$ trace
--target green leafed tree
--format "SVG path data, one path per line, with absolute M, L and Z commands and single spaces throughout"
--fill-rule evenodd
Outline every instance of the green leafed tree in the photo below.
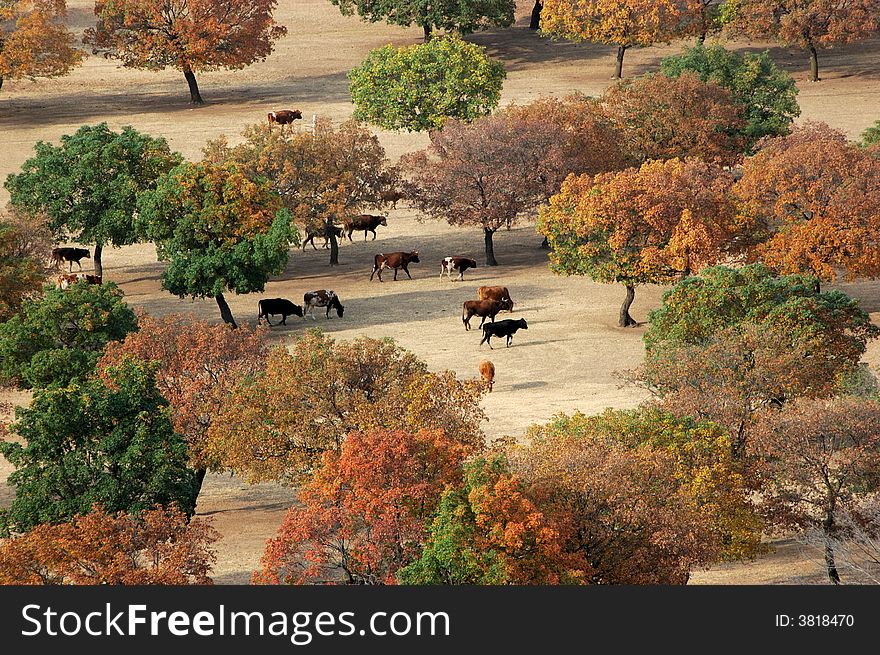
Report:
M 112 283 L 92 285 L 79 281 L 66 290 L 48 288 L 44 297 L 25 299 L 19 313 L 0 325 L 0 377 L 4 382 L 26 388 L 46 387 L 53 382 L 64 384 L 91 373 L 106 343 L 121 340 L 137 328 L 136 314 L 124 301 L 122 292 Z
M 708 47 L 700 45 L 686 49 L 682 54 L 665 57 L 660 63 L 660 72 L 668 77 L 678 77 L 687 70 L 696 73 L 703 82 L 713 82 L 729 90 L 733 100 L 744 108 L 745 126 L 740 130 L 746 140 L 747 148 L 751 151 L 759 139 L 766 136 L 780 136 L 788 134 L 790 125 L 801 113 L 796 98 L 798 91 L 794 79 L 774 63 L 767 52 L 759 54 L 748 53 L 744 55 L 727 50 L 723 46 L 716 44 Z
M 11 507 L 0 516 L 0 529 L 9 532 L 23 532 L 39 524 L 66 521 L 98 504 L 110 511 L 139 512 L 175 502 L 190 515 L 194 511 L 195 499 L 194 473 L 187 468 L 187 455 L 185 441 L 173 431 L 168 405 L 155 385 L 155 366 L 129 361 L 112 373 L 109 385 L 96 378 L 51 387 L 37 391 L 29 408 L 19 409 L 10 430 L 21 441 L 0 443 L 0 451 L 16 469 L 9 477 L 9 484 L 17 491 Z
M 65 135 L 58 146 L 41 141 L 35 145 L 36 155 L 25 162 L 20 173 L 8 175 L 5 183 L 13 206 L 29 214 L 46 213 L 55 236 L 94 246 L 94 269 L 96 275 L 102 275 L 102 251 L 104 246 L 125 246 L 136 242 L 141 238 L 133 226 L 138 194 L 153 188 L 161 175 L 180 163 L 181 155 L 171 151 L 163 138 L 155 138 L 126 126 L 118 134 L 102 123 L 94 126 L 83 126 L 71 135 Z
M 864 147 L 869 148 L 877 146 L 880 142 L 880 119 L 864 131 L 861 136 L 861 143 Z
M 390 24 L 405 26 L 417 25 L 423 29 L 426 42 L 430 40 L 435 29 L 439 29 L 466 34 L 496 26 L 501 27 L 508 27 L 514 23 L 515 0 L 330 0 L 345 15 L 352 15 L 356 13 L 365 20 L 372 22 L 385 21 Z
M 238 326 L 223 295 L 226 290 L 241 294 L 263 291 L 269 276 L 281 273 L 287 262 L 291 240 L 297 240 L 297 232 L 291 229 L 291 217 L 281 198 L 266 180 L 251 180 L 232 164 L 194 163 L 186 162 L 170 171 L 159 180 L 155 189 L 141 195 L 138 202 L 139 221 L 145 234 L 156 243 L 159 259 L 170 263 L 163 275 L 163 288 L 180 297 L 215 298 L 223 320 L 233 326 Z
M 489 113 L 498 105 L 503 81 L 506 76 L 503 64 L 488 57 L 482 47 L 451 37 L 433 39 L 427 43 L 401 47 L 389 45 L 371 51 L 363 63 L 349 73 L 350 87 L 356 118 L 389 130 L 421 131 L 441 128 L 447 119 L 452 118 L 468 121 Z

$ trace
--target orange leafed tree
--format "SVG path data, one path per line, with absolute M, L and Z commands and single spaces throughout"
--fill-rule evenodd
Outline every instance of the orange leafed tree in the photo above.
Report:
M 211 584 L 210 572 L 216 557 L 211 545 L 220 537 L 207 521 L 200 519 L 189 520 L 185 513 L 174 507 L 145 511 L 137 517 L 123 513 L 109 514 L 96 506 L 90 513 L 75 516 L 71 522 L 56 524 L 42 524 L 23 535 L 5 540 L 0 545 L 0 585 L 166 585 Z
M 194 73 L 222 68 L 239 69 L 266 58 L 272 51 L 274 42 L 286 34 L 287 29 L 273 20 L 272 13 L 278 0 L 96 0 L 94 12 L 98 19 L 96 27 L 85 31 L 83 42 L 113 58 L 119 59 L 125 67 L 156 70 L 172 67 L 182 70 L 189 86 L 192 104 L 203 104 Z
M 161 363 L 156 373 L 156 383 L 161 394 L 170 404 L 174 429 L 186 438 L 191 466 L 196 470 L 197 482 L 200 487 L 207 470 L 221 470 L 223 463 L 209 453 L 206 441 L 208 431 L 235 385 L 241 380 L 262 370 L 269 350 L 262 334 L 246 328 L 232 330 L 226 325 L 213 325 L 192 316 L 172 315 L 160 318 L 142 314 L 139 319 L 139 330 L 129 334 L 124 341 L 113 341 L 106 350 L 96 366 L 103 378 L 108 379 L 107 372 L 128 357 Z
M 624 54 L 628 48 L 651 45 L 655 43 L 668 41 L 676 35 L 682 24 L 684 15 L 682 3 L 671 0 L 544 0 L 540 23 L 541 33 L 577 41 L 586 41 L 617 46 L 617 61 L 614 78 L 621 79 Z
M 66 0 L 0 0 L 0 89 L 5 79 L 52 77 L 64 75 L 81 63 L 84 53 L 74 47 L 75 37 L 62 22 L 66 12 Z
M 867 37 L 880 31 L 880 8 L 875 0 L 736 0 L 736 20 L 734 25 L 754 36 L 775 38 L 784 44 L 803 47 L 810 52 L 810 80 L 819 81 L 818 50 L 845 44 Z
M 569 177 L 541 215 L 539 231 L 546 235 L 552 247 L 551 266 L 555 272 L 568 275 L 587 275 L 601 283 L 624 283 L 628 294 L 621 309 L 619 327 L 637 325 L 629 313 L 637 284 L 670 282 L 680 275 L 686 275 L 718 262 L 727 255 L 736 235 L 742 230 L 730 198 L 731 176 L 719 167 L 694 159 L 651 161 L 636 169 L 591 176 Z
M 434 511 L 445 487 L 460 482 L 462 461 L 473 449 L 439 431 L 422 431 L 414 433 L 404 431 L 373 430 L 349 435 L 340 453 L 325 453 L 322 466 L 302 489 L 298 506 L 291 508 L 274 539 L 270 540 L 262 560 L 263 570 L 254 574 L 254 581 L 270 584 L 336 583 L 341 584 L 394 584 L 396 572 L 419 555 Z
M 761 226 L 756 235 L 763 240 L 755 255 L 782 274 L 805 273 L 821 280 L 875 278 L 880 274 L 880 243 L 876 237 L 880 232 L 880 161 L 852 142 L 848 142 L 843 134 L 821 123 L 809 123 L 795 128 L 791 135 L 768 140 L 756 155 L 746 160 L 742 177 L 735 185 L 734 191 L 743 219 Z

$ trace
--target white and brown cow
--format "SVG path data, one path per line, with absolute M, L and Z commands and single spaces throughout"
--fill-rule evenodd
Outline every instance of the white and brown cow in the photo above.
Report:
M 270 129 L 273 124 L 277 124 L 283 127 L 285 125 L 292 125 L 294 120 L 302 119 L 302 114 L 300 110 L 280 110 L 276 111 L 268 112 L 268 122 Z
M 470 268 L 476 268 L 477 264 L 476 260 L 464 257 L 456 256 L 447 256 L 441 262 L 441 267 L 440 280 L 441 282 L 444 274 L 451 280 L 452 271 L 458 271 L 458 280 L 463 281 L 463 272 Z
M 326 307 L 326 318 L 330 319 L 330 310 L 335 308 L 339 318 L 343 317 L 344 308 L 335 292 L 331 290 L 324 289 L 308 292 L 304 294 L 304 315 L 311 315 L 314 321 L 316 320 L 313 311 L 315 307 Z

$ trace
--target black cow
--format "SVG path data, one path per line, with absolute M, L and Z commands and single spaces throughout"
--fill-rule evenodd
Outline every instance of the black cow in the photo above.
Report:
M 324 243 L 322 248 L 328 248 L 329 244 L 329 239 L 325 233 L 324 227 L 320 226 L 312 230 L 307 230 L 307 235 L 303 242 L 302 247 L 303 251 L 306 249 L 306 244 L 310 243 L 316 251 L 317 249 L 314 242 L 314 237 L 324 237 Z M 344 232 L 344 227 L 334 225 L 331 229 L 335 234 L 337 238 L 341 238 Z
M 305 314 L 310 314 L 315 321 L 313 310 L 316 307 L 326 307 L 326 318 L 330 318 L 330 309 L 335 308 L 339 318 L 343 317 L 344 308 L 335 292 L 331 290 L 324 289 L 305 293 L 304 296 Z
M 409 278 L 412 279 L 408 269 L 408 264 L 412 262 L 416 264 L 420 262 L 418 251 L 412 251 L 408 253 L 402 252 L 397 252 L 386 254 L 379 253 L 374 256 L 374 265 L 371 273 L 370 280 L 373 279 L 374 274 L 378 274 L 379 281 L 382 282 L 381 273 L 384 268 L 394 268 L 394 280 L 397 280 L 398 269 L 403 268 Z
M 387 226 L 387 220 L 385 216 L 379 215 L 362 214 L 358 216 L 344 218 L 343 221 L 349 240 L 353 241 L 351 236 L 353 231 L 365 231 L 365 242 L 367 239 L 367 232 L 373 232 L 373 240 L 376 240 L 376 227 L 381 226 Z
M 261 324 L 263 317 L 270 326 L 272 325 L 269 319 L 269 315 L 283 315 L 280 324 L 286 325 L 286 318 L 292 314 L 303 318 L 303 308 L 286 299 L 280 298 L 275 298 L 271 299 L 261 299 L 258 304 L 258 324 Z
M 510 319 L 499 321 L 483 325 L 483 338 L 480 343 L 480 347 L 485 341 L 492 350 L 490 339 L 494 336 L 499 337 L 506 336 L 506 346 L 510 347 L 513 336 L 519 329 L 529 329 L 525 319 L 520 319 L 516 320 Z
M 61 268 L 64 261 L 69 262 L 69 272 L 72 272 L 72 263 L 76 262 L 82 271 L 81 258 L 90 258 L 89 250 L 81 248 L 71 247 L 61 247 L 52 249 L 51 258 L 56 268 Z

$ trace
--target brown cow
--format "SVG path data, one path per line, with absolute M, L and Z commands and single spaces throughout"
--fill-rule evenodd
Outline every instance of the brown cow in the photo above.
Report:
M 478 299 L 483 300 L 489 300 L 506 301 L 509 305 L 508 309 L 512 313 L 514 304 L 511 298 L 507 287 L 501 286 L 482 286 L 478 288 Z
M 384 268 L 394 268 L 394 280 L 397 280 L 398 269 L 402 268 L 406 273 L 409 279 L 413 279 L 408 270 L 408 263 L 420 263 L 418 251 L 412 251 L 408 253 L 402 252 L 397 252 L 386 254 L 380 253 L 374 256 L 374 265 L 371 273 L 370 280 L 372 281 L 374 275 L 378 274 L 379 281 L 382 282 L 381 273 Z
M 384 190 L 380 192 L 380 198 L 381 204 L 390 204 L 392 209 L 396 209 L 397 202 L 405 198 L 405 194 L 403 192 L 395 190 Z
M 458 280 L 463 281 L 463 272 L 469 268 L 476 268 L 477 264 L 476 260 L 458 256 L 450 256 L 444 258 L 441 262 L 440 282 L 443 279 L 444 272 L 451 281 L 451 272 L 456 269 L 459 273 Z
M 496 315 L 501 311 L 508 308 L 508 301 L 483 300 L 468 300 L 463 303 L 462 320 L 466 330 L 470 330 L 470 318 L 475 315 L 483 317 L 479 327 L 482 328 L 486 318 L 489 317 L 493 323 Z
M 293 121 L 298 119 L 302 119 L 302 115 L 300 110 L 280 110 L 276 111 L 268 112 L 268 122 L 270 129 L 273 124 L 276 123 L 283 127 L 285 125 L 292 125 Z
M 58 277 L 57 286 L 60 289 L 68 289 L 72 284 L 83 281 L 91 285 L 102 285 L 102 276 L 99 276 L 91 274 L 77 273 L 79 274 L 63 274 Z
M 493 387 L 495 374 L 495 368 L 493 363 L 488 360 L 482 360 L 479 364 L 479 370 L 481 378 L 484 384 L 486 384 L 488 388 L 488 392 L 491 392 Z
M 325 234 L 324 227 L 321 226 L 316 228 L 306 230 L 306 237 L 303 242 L 302 247 L 304 252 L 307 243 L 311 243 L 313 249 L 318 250 L 314 243 L 314 237 L 324 237 L 324 243 L 322 248 L 329 248 L 329 239 Z M 341 238 L 344 231 L 343 227 L 334 225 L 332 229 L 337 238 Z
M 385 216 L 364 214 L 354 217 L 346 217 L 343 221 L 349 240 L 353 241 L 351 236 L 353 231 L 365 231 L 365 242 L 367 239 L 367 232 L 373 232 L 373 240 L 376 240 L 376 227 L 380 225 L 387 226 L 387 220 Z

